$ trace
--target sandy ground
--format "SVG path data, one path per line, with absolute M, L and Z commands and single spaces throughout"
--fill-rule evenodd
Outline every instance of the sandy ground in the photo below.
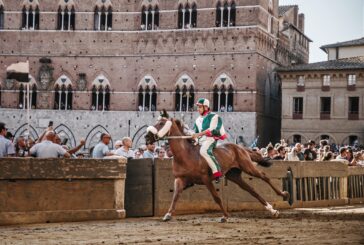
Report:
M 0 244 L 103 244 L 128 244 L 132 243 L 143 244 L 274 244 L 364 244 L 364 206 L 348 206 L 331 208 L 299 209 L 282 211 L 279 219 L 273 219 L 265 212 L 249 212 L 233 213 L 227 224 L 216 223 L 220 214 L 189 215 L 177 216 L 168 223 L 161 222 L 160 217 L 154 218 L 127 219 L 119 221 L 106 221 L 70 223 L 43 224 L 0 227 Z

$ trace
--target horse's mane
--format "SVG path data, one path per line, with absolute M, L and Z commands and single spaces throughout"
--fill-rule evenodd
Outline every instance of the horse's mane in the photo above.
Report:
M 174 120 L 178 128 L 180 133 L 181 133 L 182 136 L 186 136 L 186 134 L 184 132 L 184 128 L 183 123 L 178 119 L 176 119 Z M 188 139 L 187 141 L 192 144 L 194 143 L 194 140 L 192 139 Z

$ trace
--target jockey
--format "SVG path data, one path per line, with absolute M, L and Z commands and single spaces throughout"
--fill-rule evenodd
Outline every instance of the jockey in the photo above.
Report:
M 215 180 L 218 181 L 222 175 L 221 169 L 216 159 L 213 154 L 213 150 L 216 146 L 217 140 L 221 139 L 222 140 L 227 137 L 223 126 L 221 117 L 214 113 L 210 112 L 210 104 L 208 100 L 204 98 L 200 98 L 196 104 L 198 107 L 198 111 L 200 115 L 196 120 L 194 126 L 195 134 L 192 135 L 192 138 L 196 139 L 202 137 L 199 140 L 201 143 L 200 155 L 206 160 L 213 173 Z

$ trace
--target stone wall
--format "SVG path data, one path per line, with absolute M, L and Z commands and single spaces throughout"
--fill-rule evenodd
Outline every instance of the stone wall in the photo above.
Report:
M 129 136 L 133 138 L 134 147 L 145 143 L 144 137 L 147 126 L 155 124 L 160 112 L 137 112 L 133 111 L 125 112 L 110 112 L 70 111 L 46 110 L 31 110 L 31 128 L 30 133 L 33 138 L 37 138 L 43 131 L 47 127 L 50 120 L 54 121 L 54 127 L 60 134 L 62 138 L 69 138 L 68 143 L 71 147 L 76 146 L 81 138 L 86 139 L 86 145 L 84 151 L 86 151 L 98 142 L 100 133 L 107 132 L 111 134 L 113 142 L 120 139 L 125 136 Z M 230 113 L 220 113 L 223 119 L 226 131 L 228 132 L 228 137 L 227 141 L 243 143 L 249 146 L 254 140 L 256 136 L 256 113 L 252 112 L 238 113 Z M 10 132 L 14 132 L 16 137 L 26 132 L 26 110 L 6 109 L 0 109 L 1 115 L 1 121 L 5 122 Z M 197 113 L 182 113 L 170 112 L 171 117 L 182 119 L 192 130 L 194 122 L 198 115 Z

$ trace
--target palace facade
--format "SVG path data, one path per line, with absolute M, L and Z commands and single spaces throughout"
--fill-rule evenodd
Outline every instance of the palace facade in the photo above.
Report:
M 166 109 L 191 124 L 195 115 L 193 111 L 194 101 L 201 96 L 210 99 L 213 111 L 219 111 L 223 117 L 232 141 L 239 141 L 249 145 L 259 136 L 258 144 L 262 145 L 280 138 L 281 85 L 274 70 L 278 67 L 308 62 L 310 40 L 304 33 L 304 15 L 299 13 L 297 6 L 279 6 L 279 0 L 95 0 L 26 0 L 22 1 L 0 0 L 0 62 L 1 110 L 2 118 L 17 135 L 24 133 L 25 113 L 27 106 L 26 85 L 6 78 L 6 67 L 13 63 L 28 60 L 30 64 L 30 105 L 32 109 L 31 134 L 35 137 L 45 128 L 47 120 L 53 120 L 56 126 L 62 127 L 63 137 L 69 137 L 71 142 L 87 136 L 91 146 L 91 139 L 101 132 L 106 131 L 116 138 L 128 135 L 138 140 L 145 126 L 154 122 L 158 110 Z

